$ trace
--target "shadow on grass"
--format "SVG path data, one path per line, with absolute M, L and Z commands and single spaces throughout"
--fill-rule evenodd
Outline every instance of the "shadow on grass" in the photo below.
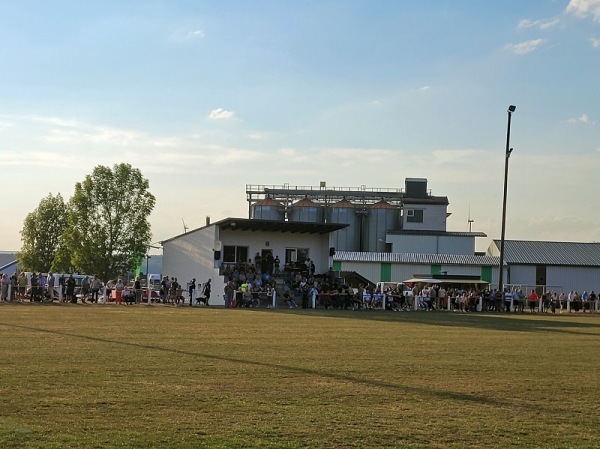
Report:
M 397 312 L 377 310 L 342 310 L 282 309 L 284 313 L 298 314 L 305 316 L 311 315 L 332 318 L 381 321 L 382 322 L 400 322 L 443 327 L 465 327 L 490 330 L 513 332 L 532 332 L 557 333 L 600 337 L 600 314 L 545 314 L 481 312 L 471 313 L 456 313 L 445 311 L 435 311 L 430 313 L 422 311 Z M 590 320 L 582 323 L 581 319 Z
M 539 412 L 541 407 L 537 404 L 526 404 L 497 399 L 475 394 L 460 393 L 451 391 L 417 387 L 413 385 L 382 381 L 376 381 L 346 374 L 279 364 L 268 362 L 210 354 L 148 344 L 83 335 L 67 332 L 1 322 L 0 325 L 15 329 L 20 329 L 42 333 L 78 338 L 84 340 L 107 344 L 127 346 L 147 350 L 157 351 L 194 357 L 209 360 L 223 361 L 229 363 L 256 366 L 308 376 L 320 377 L 345 382 L 349 382 L 370 387 L 377 387 L 401 393 L 410 392 L 440 400 L 450 400 L 496 407 L 504 407 L 511 410 L 520 409 Z M 547 413 L 559 413 L 561 409 L 551 409 L 546 407 Z

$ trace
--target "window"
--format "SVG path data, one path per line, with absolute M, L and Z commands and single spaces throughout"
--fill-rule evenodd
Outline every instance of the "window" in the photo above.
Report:
M 299 262 L 301 263 L 305 261 L 309 258 L 309 248 L 286 248 L 285 253 L 285 263 L 288 264 L 294 262 Z
M 223 248 L 223 262 L 228 263 L 233 263 L 246 262 L 248 258 L 248 247 L 242 246 L 231 246 L 225 245 Z
M 409 222 L 418 223 L 422 223 L 423 221 L 423 210 L 417 209 L 407 209 L 406 214 L 406 221 Z

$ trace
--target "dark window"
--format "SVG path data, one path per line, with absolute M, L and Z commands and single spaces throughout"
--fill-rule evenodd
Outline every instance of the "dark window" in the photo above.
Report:
M 422 223 L 423 221 L 423 210 L 413 209 L 408 209 L 407 212 L 406 222 Z
M 288 264 L 293 262 L 297 262 L 304 263 L 309 256 L 308 253 L 308 248 L 286 248 L 285 253 L 285 263 Z
M 225 245 L 223 248 L 223 262 L 228 263 L 232 263 L 245 262 L 247 259 L 248 251 L 248 247 L 240 246 L 231 246 Z

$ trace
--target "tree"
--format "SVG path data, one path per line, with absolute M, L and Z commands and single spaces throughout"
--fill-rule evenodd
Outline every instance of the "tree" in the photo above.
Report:
M 20 267 L 25 271 L 47 272 L 51 270 L 53 261 L 61 243 L 61 239 L 67 224 L 67 217 L 66 206 L 60 193 L 55 196 L 51 194 L 41 200 L 37 208 L 26 216 L 21 233 L 22 247 L 17 256 Z
M 142 176 L 140 171 L 127 164 L 114 164 L 112 171 L 109 167 L 101 166 L 95 167 L 91 175 L 87 175 L 84 181 L 76 184 L 74 195 L 69 202 L 68 226 L 64 235 L 65 244 L 71 256 L 71 262 L 78 271 L 90 274 L 96 274 L 105 281 L 134 269 L 136 260 L 146 254 L 151 238 L 151 230 L 148 218 L 155 205 L 155 198 L 149 191 L 149 181 Z

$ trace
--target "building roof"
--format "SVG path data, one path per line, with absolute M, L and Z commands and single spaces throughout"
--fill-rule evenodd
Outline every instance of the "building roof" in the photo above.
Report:
M 460 265 L 495 266 L 499 265 L 499 257 L 489 256 L 464 255 L 442 254 L 395 253 L 367 252 L 354 252 L 338 251 L 333 257 L 334 261 L 373 262 L 413 264 Z
M 387 234 L 392 235 L 410 235 L 433 236 L 438 236 L 461 237 L 487 237 L 487 234 L 480 232 L 449 232 L 445 231 L 423 230 L 398 230 L 394 231 L 388 231 Z
M 541 241 L 529 241 L 505 240 L 504 251 L 504 260 L 506 264 L 543 265 L 584 266 L 600 266 L 600 243 L 557 242 Z M 500 240 L 494 240 L 493 244 L 500 249 Z
M 183 236 L 211 226 L 217 226 L 222 230 L 265 232 L 295 233 L 306 234 L 324 234 L 333 232 L 349 226 L 348 224 L 328 224 L 308 222 L 295 222 L 289 221 L 267 220 L 239 218 L 227 218 L 204 227 L 198 228 L 162 241 L 161 244 L 174 240 Z
M 221 229 L 250 231 L 273 232 L 291 233 L 312 234 L 325 234 L 339 230 L 349 226 L 348 224 L 328 224 L 309 222 L 299 222 L 270 220 L 250 219 L 228 218 L 215 223 Z
M 422 204 L 441 205 L 449 205 L 449 199 L 445 196 L 429 196 L 424 198 L 415 198 L 405 197 L 403 200 L 404 205 L 418 205 Z
M 17 259 L 16 252 L 6 252 L 2 251 L 1 253 L 0 251 L 0 271 L 12 265 L 17 263 Z

